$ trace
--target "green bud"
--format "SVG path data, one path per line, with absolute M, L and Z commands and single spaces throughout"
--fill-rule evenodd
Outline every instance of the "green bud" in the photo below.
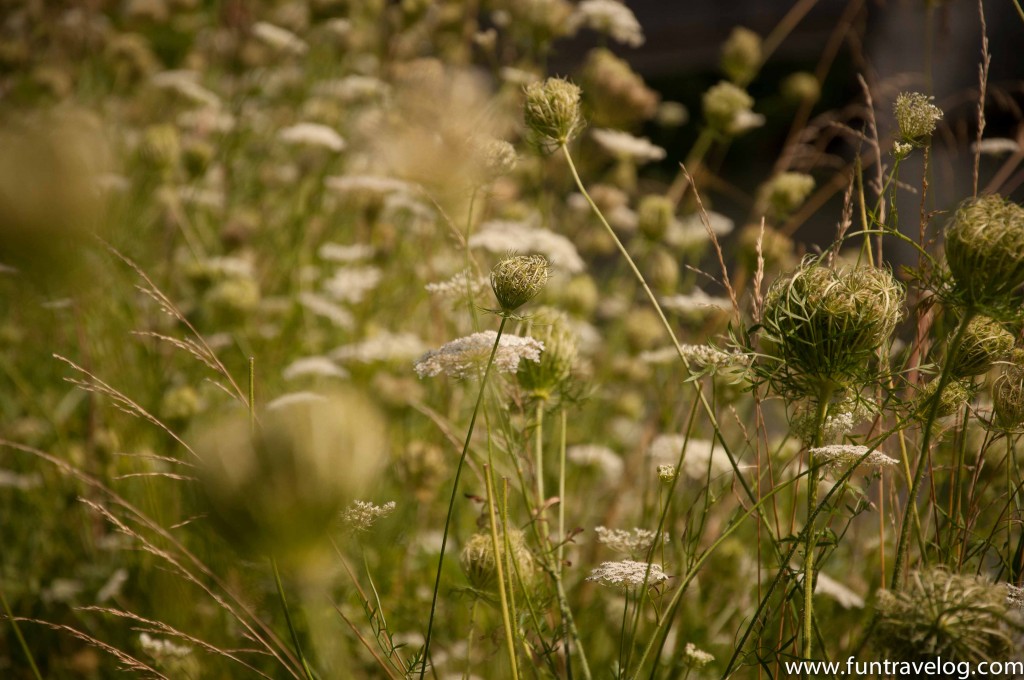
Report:
M 980 375 L 986 373 L 995 361 L 1002 359 L 1014 346 L 1014 337 L 1000 324 L 989 317 L 977 316 L 968 323 L 953 368 L 953 376 L 964 377 Z
M 560 78 L 549 78 L 543 82 L 531 83 L 525 88 L 525 100 L 524 116 L 526 125 L 543 147 L 555 147 L 567 144 L 575 138 L 584 127 L 584 123 L 580 109 L 581 89 L 574 84 Z
M 758 34 L 744 27 L 735 27 L 724 45 L 721 57 L 721 69 L 732 82 L 742 86 L 752 81 L 762 63 L 762 40 Z
M 542 255 L 518 256 L 513 255 L 502 259 L 492 270 L 490 276 L 491 285 L 503 313 L 507 314 L 511 313 L 538 295 L 548 280 L 550 272 L 547 260 Z
M 997 195 L 991 195 L 966 201 L 959 206 L 945 235 L 945 252 L 948 265 L 955 282 L 955 287 L 966 304 L 974 306 L 1017 306 L 1009 299 L 1024 282 L 1024 208 Z

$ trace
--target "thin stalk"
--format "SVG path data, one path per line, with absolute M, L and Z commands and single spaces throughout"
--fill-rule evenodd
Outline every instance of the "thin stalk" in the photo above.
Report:
M 564 558 L 565 528 L 565 498 L 567 425 L 567 412 L 563 404 L 560 408 L 559 475 L 558 533 L 559 539 L 557 551 L 557 559 L 556 570 L 561 575 L 563 570 Z
M 536 407 L 535 444 L 535 481 L 536 485 L 538 521 L 540 525 L 542 538 L 548 539 L 544 511 L 545 503 L 543 453 L 543 437 L 544 409 L 545 403 L 543 399 L 537 399 Z
M 967 309 L 962 317 L 950 347 L 939 378 L 939 383 L 930 403 L 924 427 L 920 454 L 901 523 L 892 578 L 890 582 L 893 589 L 900 590 L 902 585 L 900 581 L 906 557 L 910 508 L 915 507 L 917 495 L 923 476 L 926 460 L 928 459 L 933 429 L 943 391 L 952 378 L 952 368 L 957 358 L 968 324 L 975 315 L 974 309 Z
M 2 602 L 5 613 L 13 628 L 19 643 L 28 661 L 34 676 L 38 680 L 42 680 L 41 674 L 35 662 L 34 658 L 17 622 L 2 590 L 0 590 L 0 602 Z
M 280 573 L 276 559 L 272 557 L 271 562 L 273 572 L 278 596 L 284 613 L 287 626 L 297 655 L 303 669 L 308 680 L 316 680 L 316 676 L 313 672 L 302 650 L 297 633 L 290 612 L 287 602 Z
M 463 680 L 469 680 L 472 664 L 472 652 L 475 629 L 476 617 L 476 610 L 478 598 L 474 597 L 471 605 L 469 631 L 467 639 L 466 658 L 466 668 L 463 675 Z
M 495 567 L 503 624 L 512 674 L 514 678 L 519 678 L 515 645 L 505 588 L 503 560 L 502 555 L 504 546 L 499 542 L 494 501 L 493 477 L 490 465 L 485 464 L 484 469 L 488 508 L 488 513 L 492 543 L 495 551 Z
M 817 504 L 817 475 L 813 453 L 808 450 L 807 534 L 805 546 L 804 577 L 803 647 L 802 654 L 803 659 L 811 659 L 813 629 L 814 556 L 816 539 L 814 523 L 815 511 Z M 824 425 L 832 392 L 832 385 L 825 385 L 820 393 L 816 423 L 814 447 L 822 447 L 824 435 Z
M 450 525 L 462 470 L 467 456 L 478 413 L 485 391 L 487 382 L 507 319 L 504 315 L 501 320 L 491 352 L 482 377 L 479 393 L 473 410 L 467 434 L 457 467 L 446 517 L 432 598 L 432 602 L 425 639 L 419 678 L 423 680 L 429 658 L 429 650 L 438 594 Z

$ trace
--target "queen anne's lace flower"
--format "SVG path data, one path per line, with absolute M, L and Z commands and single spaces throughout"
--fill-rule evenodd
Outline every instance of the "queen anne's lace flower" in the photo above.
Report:
M 633 12 L 623 3 L 612 0 L 582 0 L 569 20 L 572 32 L 583 26 L 607 35 L 617 42 L 633 47 L 640 47 L 645 41 L 642 28 Z
M 484 290 L 488 284 L 488 279 L 474 273 L 468 268 L 443 281 L 426 284 L 425 289 L 430 293 L 445 298 L 458 298 L 468 296 L 474 296 Z
M 362 341 L 342 346 L 335 349 L 330 355 L 333 360 L 345 362 L 352 361 L 366 364 L 370 363 L 388 361 L 394 362 L 411 360 L 423 354 L 426 348 L 422 340 L 417 336 L 411 333 L 392 333 L 384 331 Z
M 420 377 L 433 376 L 443 373 L 451 377 L 462 378 L 475 375 L 485 366 L 495 342 L 496 331 L 484 331 L 449 342 L 438 349 L 427 352 L 415 363 L 415 370 Z M 513 373 L 518 370 L 519 363 L 522 359 L 537 362 L 544 347 L 543 343 L 533 338 L 502 334 L 494 360 L 494 367 L 500 372 Z
M 656 532 L 640 528 L 630 530 L 610 529 L 600 525 L 595 529 L 598 542 L 617 552 L 634 556 L 644 553 L 656 542 L 657 538 Z M 663 540 L 667 540 L 667 535 L 663 535 Z
M 396 509 L 396 504 L 393 500 L 381 506 L 376 505 L 371 502 L 356 500 L 343 513 L 342 520 L 348 528 L 356 532 L 367 531 L 379 520 L 391 514 Z
M 654 587 L 667 580 L 668 578 L 660 564 L 628 560 L 615 562 L 605 562 L 593 570 L 586 580 L 596 582 L 606 586 L 616 587 L 627 590 L 639 589 L 646 582 L 648 587 Z
M 616 480 L 621 477 L 623 470 L 623 462 L 621 457 L 608 447 L 594 444 L 574 445 L 567 449 L 567 458 L 572 462 L 578 465 L 598 468 L 608 480 Z
M 502 253 L 510 252 L 539 253 L 545 256 L 554 268 L 577 274 L 584 270 L 585 265 L 576 248 L 570 240 L 563 236 L 546 229 L 538 228 L 519 222 L 495 220 L 481 225 L 480 229 L 469 238 L 469 247 L 474 248 L 482 248 L 491 252 Z
M 308 51 L 308 44 L 289 30 L 266 22 L 257 22 L 252 27 L 252 34 L 272 48 L 299 55 L 304 54 Z
M 335 378 L 347 378 L 349 374 L 346 370 L 340 367 L 327 357 L 319 356 L 299 358 L 287 366 L 283 372 L 283 379 L 291 380 L 306 376 L 330 377 Z
M 848 445 L 838 444 L 810 449 L 810 453 L 817 459 L 823 461 L 830 467 L 834 469 L 843 469 L 855 464 L 863 455 L 869 451 L 868 447 L 860 445 Z M 895 465 L 898 461 L 878 451 L 871 451 L 859 466 L 877 468 Z
M 594 129 L 591 133 L 594 140 L 606 151 L 614 156 L 628 158 L 639 164 L 665 159 L 666 154 L 665 149 L 651 143 L 649 139 L 644 137 L 636 137 L 626 132 L 612 129 Z
M 693 669 L 700 669 L 705 667 L 715 659 L 713 655 L 696 647 L 692 642 L 688 642 L 684 648 L 683 657 L 683 664 L 687 667 Z
M 297 124 L 283 129 L 277 134 L 282 141 L 292 144 L 321 147 L 337 152 L 343 150 L 346 144 L 343 138 L 333 129 L 325 125 L 305 122 Z

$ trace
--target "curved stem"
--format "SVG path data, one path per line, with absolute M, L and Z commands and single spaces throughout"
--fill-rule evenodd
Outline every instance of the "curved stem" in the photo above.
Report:
M 486 387 L 487 382 L 507 319 L 503 315 L 481 381 L 480 389 L 475 403 L 466 437 L 457 467 L 445 522 L 433 593 L 428 625 L 421 662 L 419 678 L 423 680 L 429 658 L 429 651 L 438 595 L 448 536 L 461 474 L 468 452 L 477 417 Z
M 276 587 L 280 602 L 283 609 L 287 625 L 295 650 L 304 672 L 308 680 L 315 680 L 316 678 L 307 661 L 302 650 L 286 599 L 282 581 L 276 559 L 272 557 L 271 562 Z

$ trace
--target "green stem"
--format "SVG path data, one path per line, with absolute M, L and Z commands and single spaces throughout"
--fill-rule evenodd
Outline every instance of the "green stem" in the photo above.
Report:
M 479 409 L 483 399 L 487 382 L 507 319 L 504 315 L 501 320 L 491 352 L 482 377 L 479 393 L 473 410 L 468 430 L 457 467 L 445 522 L 432 599 L 427 631 L 425 639 L 419 678 L 423 680 L 429 658 L 429 651 L 440 583 L 450 525 L 462 470 L 467 456 Z
M 906 557 L 910 508 L 916 508 L 916 499 L 924 473 L 925 466 L 929 453 L 934 423 L 937 416 L 942 393 L 952 378 L 952 368 L 956 361 L 968 325 L 975 314 L 974 309 L 967 309 L 962 318 L 950 347 L 939 378 L 939 383 L 929 405 L 923 433 L 921 449 L 910 491 L 907 500 L 907 505 L 902 518 L 892 577 L 890 581 L 892 588 L 897 591 L 901 589 L 901 578 Z
M 805 545 L 804 578 L 803 646 L 802 658 L 811 659 L 813 632 L 814 553 L 816 546 L 816 537 L 814 524 L 815 510 L 817 506 L 817 476 L 812 449 L 808 451 L 807 532 Z M 832 385 L 824 385 L 818 399 L 818 409 L 815 432 L 814 447 L 822 447 L 824 438 L 824 426 L 832 393 Z
M 558 535 L 557 562 L 556 569 L 558 573 L 562 574 L 564 559 L 565 529 L 565 486 L 566 474 L 567 412 L 563 404 L 560 408 L 560 436 L 559 491 L 558 518 Z
M 542 538 L 547 539 L 547 535 L 545 513 L 545 504 L 543 451 L 544 399 L 538 399 L 536 406 L 535 451 L 535 477 L 536 485 L 538 521 L 541 529 Z
M 311 669 L 304 655 L 290 612 L 287 602 L 277 562 L 275 558 L 271 557 L 271 563 L 278 595 L 285 616 L 286 622 L 296 653 L 308 680 L 316 680 L 316 676 Z
M 13 628 L 19 643 L 28 661 L 36 680 L 42 680 L 41 674 L 35 662 L 34 658 L 17 622 L 2 590 L 0 590 L 0 602 L 2 602 L 5 613 Z
M 493 477 L 490 465 L 484 464 L 484 472 L 487 495 L 488 513 L 492 543 L 495 554 L 495 567 L 501 611 L 509 658 L 513 678 L 519 679 L 516 650 L 513 631 L 510 617 L 508 600 L 505 589 L 503 558 L 503 552 L 506 557 L 511 557 L 503 544 L 499 542 L 494 501 Z

